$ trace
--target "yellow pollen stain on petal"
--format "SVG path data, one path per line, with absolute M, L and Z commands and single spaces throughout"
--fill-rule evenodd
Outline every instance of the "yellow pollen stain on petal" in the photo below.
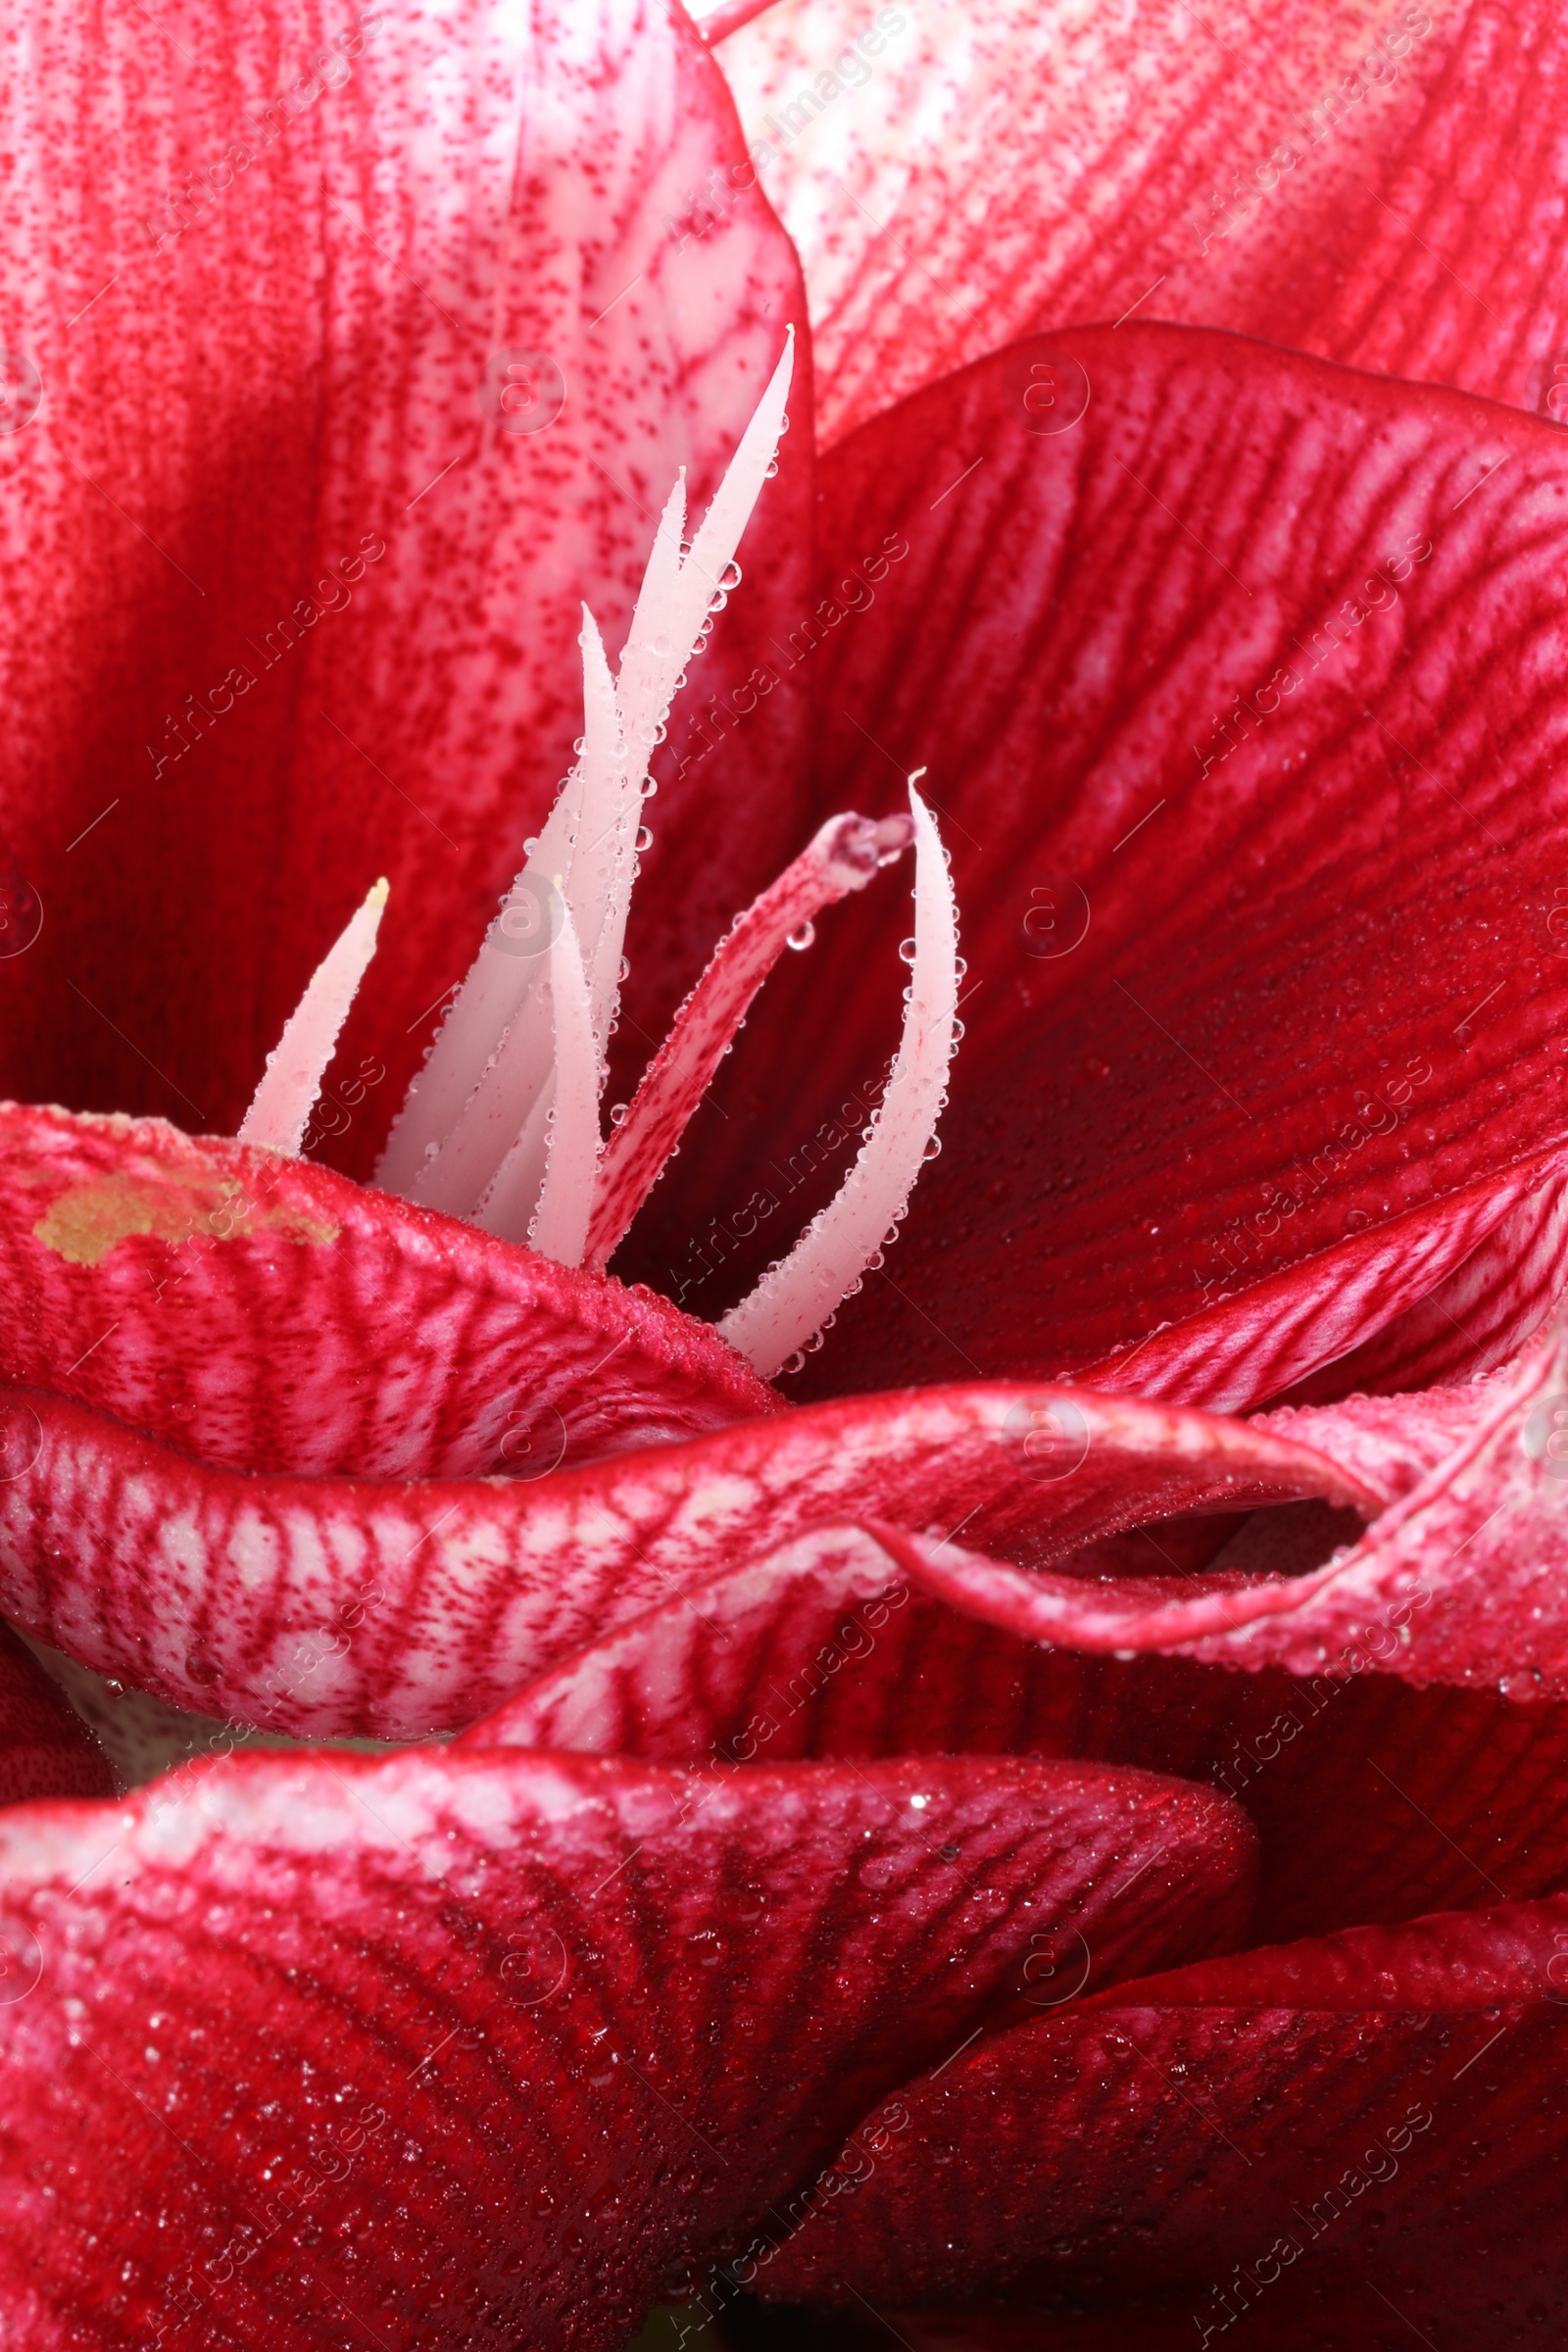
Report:
M 123 1241 L 142 1234 L 174 1246 L 193 1239 L 228 1240 L 271 1236 L 301 1246 L 324 1246 L 335 1241 L 341 1228 L 285 1203 L 257 1205 L 236 1181 L 215 1177 L 210 1184 L 167 1183 L 128 1174 L 92 1180 L 63 1192 L 31 1229 L 34 1240 L 74 1265 L 95 1266 Z

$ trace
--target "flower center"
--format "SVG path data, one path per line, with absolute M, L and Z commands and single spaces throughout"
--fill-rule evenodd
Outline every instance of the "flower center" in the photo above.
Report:
M 678 476 L 660 521 L 617 672 L 612 678 L 594 615 L 583 607 L 584 732 L 555 807 L 504 900 L 395 1122 L 375 1173 L 382 1188 L 571 1264 L 604 1268 L 672 1154 L 758 991 L 787 944 L 809 945 L 812 918 L 914 846 L 914 933 L 900 1053 L 857 1161 L 836 1198 L 718 1328 L 764 1377 L 790 1366 L 894 1238 L 922 1160 L 931 1154 L 956 1038 L 956 918 L 945 853 L 911 775 L 908 817 L 837 816 L 731 926 L 606 1144 L 599 1119 L 607 1054 L 625 969 L 622 946 L 652 783 L 648 768 L 674 696 L 740 578 L 734 553 L 776 456 L 793 360 L 793 335 L 691 544 L 684 544 L 685 475 Z M 295 1152 L 373 944 L 387 886 L 379 882 L 311 981 L 241 1125 L 240 1140 Z

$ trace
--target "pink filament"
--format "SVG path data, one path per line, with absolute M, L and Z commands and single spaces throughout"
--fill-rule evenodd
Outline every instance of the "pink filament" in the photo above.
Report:
M 601 1270 L 612 1254 L 670 1156 L 763 981 L 794 933 L 823 907 L 862 887 L 913 838 L 912 820 L 900 816 L 878 823 L 849 813 L 828 820 L 804 852 L 735 922 L 678 1013 L 666 1041 L 644 1075 L 624 1122 L 612 1134 L 603 1156 L 587 1241 L 587 1263 Z

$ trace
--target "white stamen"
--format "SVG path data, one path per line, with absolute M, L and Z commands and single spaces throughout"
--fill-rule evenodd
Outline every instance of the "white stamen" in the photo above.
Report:
M 792 328 L 783 354 L 728 466 L 687 558 L 679 552 L 686 503 L 683 477 L 673 487 L 655 539 L 620 667 L 620 682 L 612 687 L 592 615 L 583 613 L 585 745 L 530 858 L 455 1001 L 381 1156 L 376 1179 L 386 1189 L 464 1217 L 474 1207 L 507 1156 L 509 1200 L 538 1151 L 555 1037 L 539 956 L 529 960 L 507 953 L 500 935 L 510 921 L 536 924 L 541 950 L 564 912 L 550 877 L 558 875 L 586 967 L 597 1066 L 601 1064 L 618 995 L 626 917 L 636 872 L 638 820 L 650 760 L 685 666 L 706 638 L 710 612 L 723 604 L 733 555 L 775 457 L 793 365 Z
M 630 744 L 651 754 L 655 737 L 673 698 L 675 683 L 703 642 L 708 613 L 728 595 L 723 583 L 777 451 L 793 368 L 794 343 L 790 326 L 781 357 L 715 493 L 684 562 L 673 570 L 657 541 L 622 662 L 617 691 Z
M 673 649 L 673 639 L 665 635 L 677 594 L 682 564 L 681 545 L 686 514 L 685 470 L 682 466 L 666 501 L 640 590 L 619 666 L 616 690 L 622 715 L 629 732 L 639 734 L 649 725 L 648 712 L 658 699 L 664 664 Z M 655 652 L 656 640 L 663 644 L 663 655 Z
M 914 955 L 899 1054 L 870 1135 L 838 1196 L 812 1222 L 796 1246 L 718 1325 L 719 1333 L 765 1377 L 771 1377 L 840 1303 L 881 1249 L 885 1237 L 904 1212 L 945 1101 L 956 1003 L 956 917 L 953 890 L 935 822 L 913 788 L 921 768 L 908 782 L 916 847 Z
M 526 865 L 515 879 L 506 904 L 487 929 L 476 957 L 450 1007 L 423 1067 L 413 1083 L 377 1165 L 374 1181 L 386 1191 L 411 1198 L 430 1154 L 456 1127 L 479 1074 L 532 986 L 542 962 L 516 952 L 527 945 L 527 932 L 549 909 L 548 898 L 541 902 Z
M 598 1115 L 599 1072 L 590 996 L 575 929 L 568 913 L 551 949 L 549 982 L 555 1048 L 555 1073 L 548 1124 L 535 1114 L 526 1123 L 475 1220 L 483 1229 L 516 1241 L 526 1238 L 533 1250 L 565 1265 L 578 1265 L 583 1258 L 601 1139 Z M 541 1142 L 546 1161 L 542 1186 L 537 1161 Z
M 374 951 L 381 914 L 390 891 L 385 878 L 377 881 L 314 974 L 274 1052 L 268 1056 L 265 1072 L 238 1133 L 238 1141 L 297 1154 L 344 1022 Z
M 580 831 L 568 867 L 565 888 L 584 959 L 599 1057 L 603 1057 L 618 992 L 618 977 L 647 764 L 631 772 L 622 717 L 596 621 L 584 605 L 585 733 L 584 769 L 588 784 Z M 658 540 L 644 582 L 662 565 Z
M 648 768 L 678 686 L 691 660 L 703 649 L 712 613 L 728 600 L 723 583 L 777 452 L 793 369 L 793 325 L 775 369 L 727 467 L 685 561 L 675 562 L 685 503 L 684 480 L 678 480 L 661 521 L 620 663 L 616 693 L 638 803 L 646 790 Z M 637 870 L 634 848 L 626 845 L 618 861 L 603 927 L 590 961 L 595 1003 L 608 1012 L 600 1049 L 618 1000 L 620 964 L 630 900 Z
M 520 1174 L 517 1149 L 547 1092 L 554 1061 L 554 1032 L 545 977 L 552 939 L 568 906 L 579 943 L 590 942 L 604 925 L 623 835 L 629 857 L 642 795 L 627 788 L 625 757 L 613 688 L 597 626 L 585 605 L 581 642 L 584 669 L 584 746 L 513 895 L 530 922 L 539 906 L 548 908 L 530 963 L 528 991 L 477 1076 L 477 1083 L 438 1146 L 402 1188 L 410 1200 L 468 1219 L 505 1159 L 512 1159 L 509 1193 Z M 595 1034 L 601 1057 L 611 1013 L 595 1004 Z M 542 1179 L 544 1133 L 539 1124 L 533 1160 Z M 526 1212 L 516 1222 L 516 1239 L 527 1229 Z

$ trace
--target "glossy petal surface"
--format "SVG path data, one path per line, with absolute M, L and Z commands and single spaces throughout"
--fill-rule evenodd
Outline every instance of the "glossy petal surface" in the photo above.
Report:
M 826 463 L 830 606 L 794 642 L 823 714 L 823 805 L 894 806 L 900 763 L 926 760 L 962 911 L 965 1027 L 941 1138 L 887 1264 L 842 1311 L 806 1389 L 980 1374 L 1064 1376 L 1235 1409 L 1262 1401 L 1356 1347 L 1441 1282 L 1560 1165 L 1568 1131 L 1560 1044 L 1567 971 L 1549 930 L 1563 819 L 1560 564 L 1568 549 L 1568 446 L 1554 428 L 1456 394 L 1390 384 L 1232 337 L 1130 324 L 1008 350 L 878 417 Z M 892 969 L 904 909 L 881 903 L 820 944 L 752 1019 L 715 1114 L 662 1187 L 623 1263 L 704 1312 L 725 1301 L 828 1187 L 878 1081 L 891 1016 L 866 975 Z M 1069 431 L 1032 431 L 1034 368 L 1090 397 Z
M 1305 1676 L 1336 1663 L 1363 1672 L 1367 1659 L 1413 1682 L 1495 1687 L 1523 1701 L 1568 1696 L 1568 1611 L 1560 1572 L 1568 1481 L 1568 1383 L 1561 1337 L 1537 1343 L 1519 1365 L 1474 1388 L 1372 1403 L 1412 1431 L 1428 1419 L 1435 1466 L 1400 1492 L 1358 1541 L 1338 1548 L 1275 1553 L 1268 1513 L 1253 1515 L 1199 1574 L 1107 1578 L 1095 1586 L 1055 1571 L 1031 1573 L 894 1529 L 876 1529 L 883 1544 L 966 1607 L 1030 1637 L 1096 1650 L 1149 1649 L 1250 1666 L 1281 1665 Z M 1297 1434 L 1330 1449 L 1340 1430 L 1363 1440 L 1364 1399 L 1346 1406 L 1285 1409 L 1252 1425 Z M 1466 1406 L 1463 1432 L 1453 1431 L 1454 1404 Z
M 1568 2125 L 1555 2086 L 1567 2031 L 1568 1901 L 1557 1900 L 1241 1954 L 1120 1989 L 979 2045 L 955 2066 L 900 2094 L 912 2123 L 855 2195 L 813 2215 L 767 2275 L 768 2294 L 937 2298 L 1034 2267 L 1061 2282 L 1111 2262 L 1125 2290 L 1174 2278 L 1197 2289 L 1198 2327 L 1237 2316 L 1222 2294 L 1229 2266 L 1273 2256 L 1271 2285 L 1301 2259 L 1303 2277 L 1365 2269 L 1386 2226 L 1392 2237 L 1512 2194 L 1520 2211 L 1542 2211 Z M 1292 2277 L 1275 2298 L 1289 2310 L 1301 2283 Z
M 1471 1254 L 1433 1291 L 1363 1345 L 1303 1383 L 1283 1401 L 1305 1402 L 1366 1391 L 1394 1394 L 1470 1379 L 1507 1363 L 1525 1347 L 1568 1291 L 1568 1196 L 1559 1180 L 1543 1187 L 1502 1217 Z
M 33 1988 L 0 2010 L 5 2048 L 3 2282 L 9 2328 L 22 2349 L 137 2346 L 193 2325 L 200 2342 L 314 2352 L 322 2330 L 367 2329 L 403 2352 L 448 2345 L 618 2347 L 671 2261 L 714 2254 L 832 2151 L 842 2131 L 923 2051 L 936 2058 L 1004 1995 L 1042 1923 L 1082 1919 L 1127 1955 L 1168 1945 L 1172 1929 L 1128 1880 L 1171 1837 L 1185 1841 L 1187 1922 L 1219 1927 L 1250 1862 L 1246 1825 L 1220 1800 L 1145 1777 L 998 1761 L 784 1773 L 684 1775 L 588 1759 L 479 1751 L 443 1756 L 250 1758 L 167 1779 L 126 1805 L 15 1808 L 0 1827 L 7 1916 L 40 1960 Z

